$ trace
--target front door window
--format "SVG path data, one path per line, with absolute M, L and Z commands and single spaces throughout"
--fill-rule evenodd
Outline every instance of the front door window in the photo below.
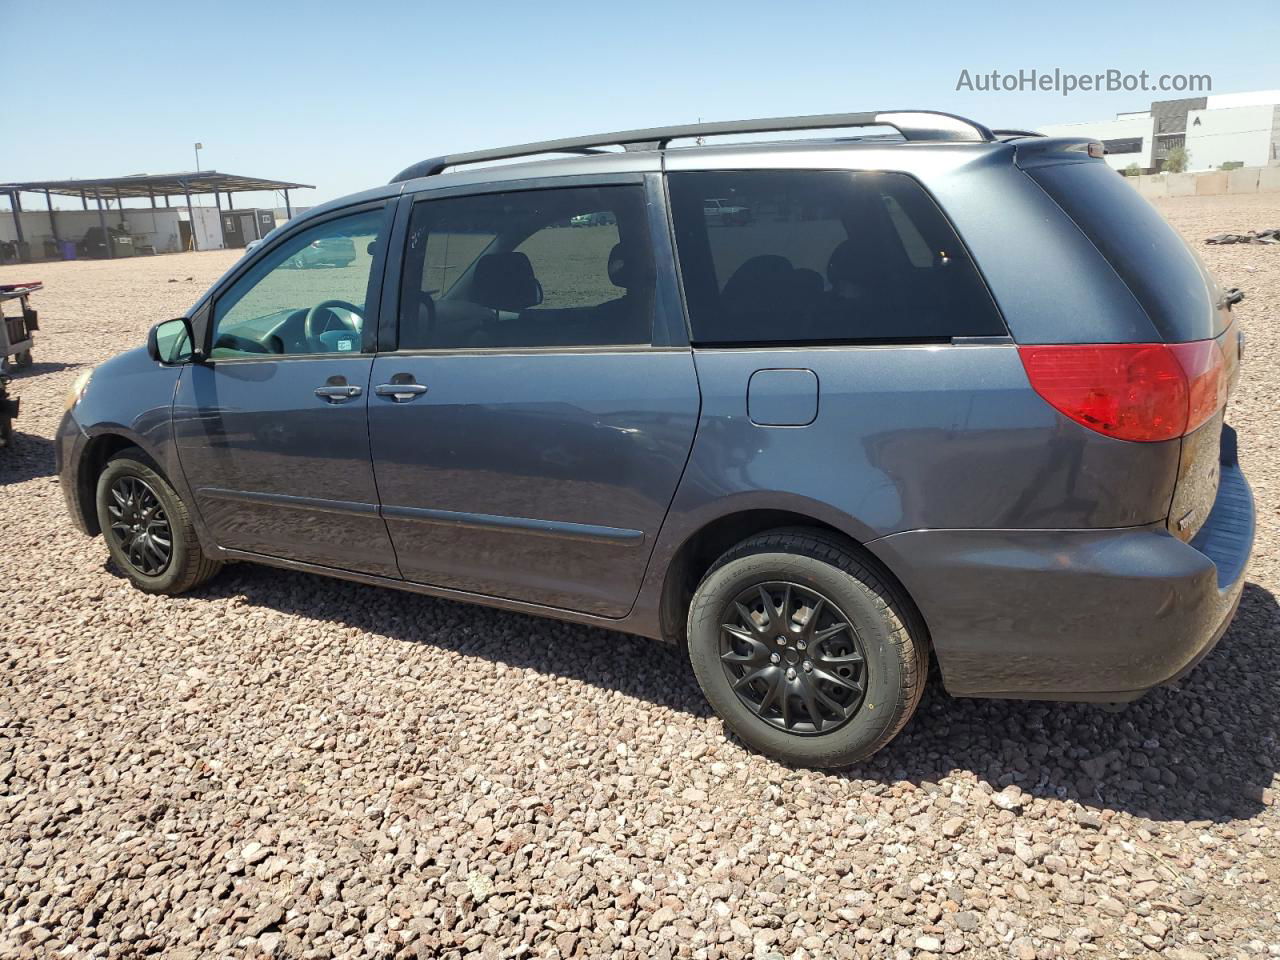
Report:
M 254 358 L 263 359 L 275 356 L 356 353 L 362 352 L 372 265 L 377 241 L 386 215 L 379 209 L 325 221 L 294 235 L 268 253 L 219 298 L 214 308 L 211 354 L 212 359 Z

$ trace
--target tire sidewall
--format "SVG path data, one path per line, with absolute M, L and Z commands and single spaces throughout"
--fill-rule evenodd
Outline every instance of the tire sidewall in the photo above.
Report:
M 751 747 L 785 761 L 818 766 L 847 765 L 865 757 L 880 747 L 899 721 L 904 682 L 900 648 L 893 636 L 893 629 L 876 594 L 856 578 L 820 560 L 798 554 L 762 552 L 734 559 L 708 575 L 696 592 L 689 611 L 688 630 L 689 654 L 693 670 L 708 700 L 733 731 Z M 785 733 L 752 713 L 735 694 L 720 662 L 720 629 L 729 605 L 744 589 L 768 581 L 789 581 L 821 593 L 838 606 L 856 632 L 866 658 L 866 693 L 860 710 L 849 722 L 831 733 L 807 736 Z
M 123 455 L 110 460 L 99 477 L 95 493 L 95 505 L 99 524 L 112 559 L 127 578 L 142 590 L 161 593 L 171 591 L 185 577 L 189 562 L 188 537 L 184 536 L 183 525 L 189 522 L 179 499 L 168 483 L 155 469 L 133 456 Z M 169 563 L 163 572 L 155 576 L 147 575 L 134 568 L 110 531 L 111 520 L 107 507 L 110 486 L 125 475 L 135 477 L 147 483 L 160 499 L 169 520 L 172 551 Z

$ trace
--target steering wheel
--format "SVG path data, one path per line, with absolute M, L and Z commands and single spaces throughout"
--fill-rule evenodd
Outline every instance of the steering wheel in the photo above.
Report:
M 338 299 L 328 299 L 317 304 L 308 310 L 304 320 L 303 332 L 310 351 L 318 353 L 327 352 L 320 338 L 321 334 L 328 331 L 328 323 L 325 330 L 318 329 L 319 323 L 318 318 L 322 311 L 329 311 L 329 317 L 335 319 L 346 331 L 359 336 L 361 332 L 352 321 L 344 319 L 328 308 L 337 307 L 346 311 L 353 317 L 360 317 L 360 308 L 346 301 Z

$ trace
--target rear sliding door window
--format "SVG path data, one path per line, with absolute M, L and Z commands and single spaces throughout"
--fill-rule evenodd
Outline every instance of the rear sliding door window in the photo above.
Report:
M 643 186 L 576 187 L 495 193 L 427 200 L 415 204 L 409 228 L 402 282 L 399 349 L 507 349 L 639 345 L 650 344 L 653 315 L 654 270 Z
M 872 172 L 744 171 L 673 173 L 669 179 L 679 259 L 695 344 L 935 342 L 958 336 L 1001 336 L 1007 332 L 988 292 L 955 233 L 934 202 L 914 180 L 902 174 Z

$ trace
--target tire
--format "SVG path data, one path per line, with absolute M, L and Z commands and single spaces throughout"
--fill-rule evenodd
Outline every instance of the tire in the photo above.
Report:
M 172 595 L 181 594 L 208 580 L 220 570 L 221 563 L 204 556 L 186 507 L 149 457 L 137 448 L 126 448 L 109 459 L 97 482 L 95 500 L 98 520 L 111 557 L 132 583 L 143 592 Z M 132 553 L 112 523 L 138 518 L 156 547 L 164 541 L 160 517 L 167 526 L 169 547 L 167 561 L 161 566 L 154 551 L 146 546 L 138 546 Z M 131 490 L 137 495 L 125 497 L 139 509 L 125 507 L 114 495 Z M 151 505 L 153 497 L 159 509 Z
M 914 713 L 926 684 L 929 658 L 925 631 L 907 600 L 897 595 L 888 578 L 837 535 L 799 528 L 766 532 L 747 539 L 721 556 L 702 579 L 690 603 L 687 633 L 691 665 L 705 696 L 729 728 L 750 747 L 786 763 L 809 767 L 844 767 L 868 758 L 894 738 Z M 763 595 L 773 598 L 770 626 L 760 624 L 765 619 Z M 735 674 L 753 708 L 734 690 Z M 763 672 L 763 679 L 744 682 L 752 672 Z M 795 616 L 781 614 L 788 605 Z M 813 722 L 814 705 L 821 718 Z M 760 659 L 762 646 L 769 662 Z

